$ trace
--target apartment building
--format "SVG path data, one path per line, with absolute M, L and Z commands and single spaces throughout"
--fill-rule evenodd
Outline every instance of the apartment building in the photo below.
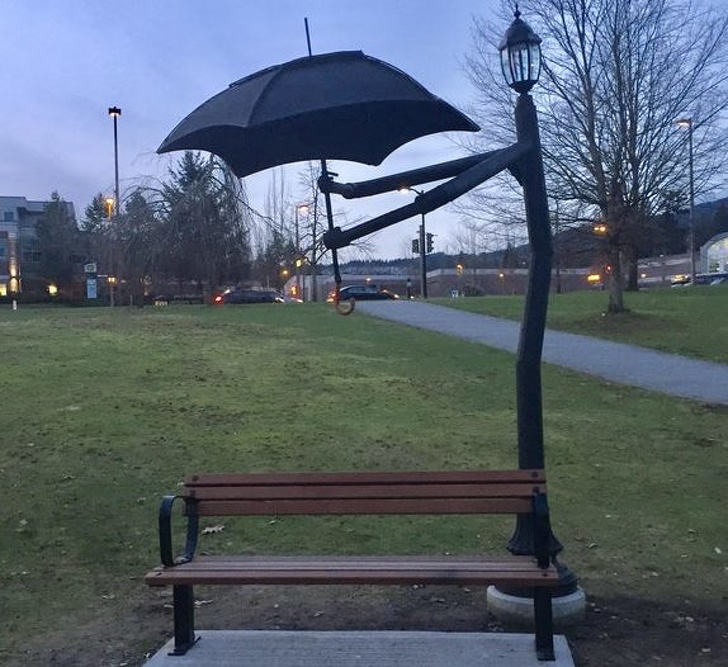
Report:
M 8 196 L 0 196 L 0 296 L 23 292 L 23 279 L 33 278 L 40 265 L 42 258 L 36 235 L 36 224 L 43 214 L 49 202 L 28 200 L 24 197 Z M 75 217 L 73 202 L 64 202 L 69 215 Z

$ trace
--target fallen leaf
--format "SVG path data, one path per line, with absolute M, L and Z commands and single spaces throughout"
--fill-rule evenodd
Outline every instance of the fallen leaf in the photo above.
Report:
M 213 534 L 222 532 L 224 530 L 225 526 L 221 524 L 217 524 L 219 525 L 205 527 L 201 532 L 201 535 Z

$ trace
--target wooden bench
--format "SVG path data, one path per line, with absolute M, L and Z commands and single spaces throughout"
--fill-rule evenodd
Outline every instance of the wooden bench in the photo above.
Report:
M 163 497 L 159 515 L 161 565 L 145 575 L 146 584 L 154 587 L 173 586 L 175 654 L 184 654 L 195 643 L 193 586 L 199 584 L 336 584 L 411 585 L 415 584 L 500 585 L 530 589 L 534 598 L 536 652 L 539 660 L 554 660 L 551 597 L 551 588 L 558 584 L 558 576 L 549 556 L 549 519 L 544 472 L 539 470 L 522 471 L 292 473 L 284 474 L 202 474 L 189 477 L 178 495 Z M 325 515 L 502 514 L 533 514 L 535 556 L 320 556 L 196 556 L 200 517 L 271 515 Z M 172 507 L 178 497 L 183 501 L 187 524 L 184 554 L 175 559 L 172 547 Z

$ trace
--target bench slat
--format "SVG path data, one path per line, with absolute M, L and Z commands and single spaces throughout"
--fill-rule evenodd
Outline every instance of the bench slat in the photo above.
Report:
M 387 556 L 365 557 L 358 556 L 264 557 L 225 557 L 205 556 L 174 567 L 158 567 L 144 578 L 149 586 L 208 584 L 395 584 L 407 585 L 420 583 L 439 584 L 462 584 L 481 585 L 508 582 L 525 586 L 553 586 L 558 580 L 558 574 L 553 565 L 545 569 L 539 568 L 534 559 L 528 556 L 487 559 L 476 557 Z
M 468 483 L 444 484 L 399 484 L 383 485 L 354 484 L 343 486 L 305 484 L 268 487 L 262 484 L 194 487 L 188 489 L 185 495 L 200 500 L 306 499 L 401 498 L 477 498 L 521 497 L 530 498 L 535 492 L 546 493 L 546 485 L 529 482 L 523 483 L 498 483 L 492 484 Z
M 263 515 L 334 515 L 441 514 L 468 514 L 529 513 L 533 507 L 531 498 L 474 498 L 388 499 L 327 499 L 237 500 L 205 501 L 198 504 L 197 511 L 198 516 Z
M 504 470 L 496 471 L 435 471 L 375 472 L 330 472 L 308 473 L 214 473 L 196 474 L 185 480 L 185 486 L 191 488 L 210 486 L 258 485 L 270 487 L 275 486 L 328 485 L 339 487 L 351 484 L 355 485 L 368 484 L 381 485 L 393 483 L 398 484 L 441 484 L 480 483 L 480 484 L 517 482 L 541 484 L 546 482 L 545 472 L 541 470 Z

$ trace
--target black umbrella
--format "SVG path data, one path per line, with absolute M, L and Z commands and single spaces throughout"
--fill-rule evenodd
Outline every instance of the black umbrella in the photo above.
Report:
M 267 68 L 231 84 L 229 88 L 208 100 L 182 120 L 158 148 L 159 153 L 187 149 L 200 149 L 214 153 L 225 160 L 237 176 L 242 177 L 264 169 L 292 162 L 319 159 L 338 159 L 377 165 L 395 149 L 413 139 L 434 133 L 453 130 L 478 131 L 478 126 L 458 110 L 432 94 L 408 75 L 394 67 L 359 51 L 347 51 L 305 57 Z

